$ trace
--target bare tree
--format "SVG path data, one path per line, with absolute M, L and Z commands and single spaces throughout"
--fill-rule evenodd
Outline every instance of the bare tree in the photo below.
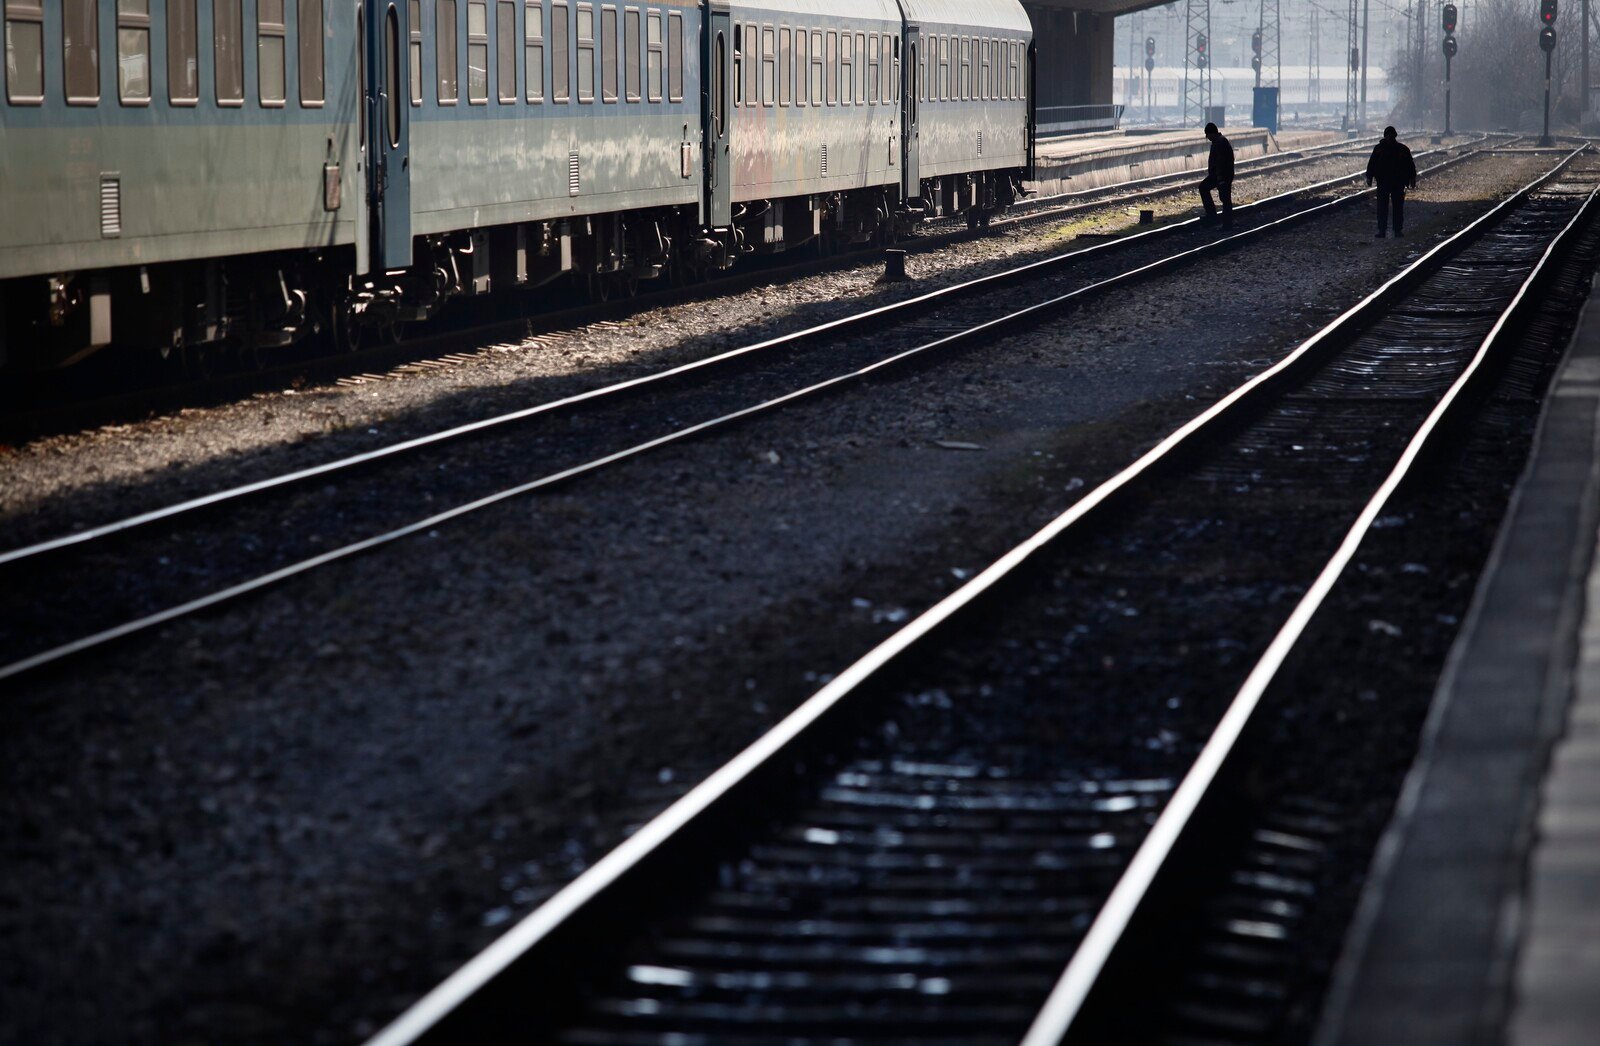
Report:
M 1452 64 L 1453 96 L 1453 124 L 1459 128 L 1539 130 L 1542 119 L 1545 56 L 1538 44 L 1538 7 L 1527 0 L 1474 0 L 1470 4 L 1458 2 L 1462 8 L 1456 34 L 1460 50 Z M 1396 112 L 1427 126 L 1442 126 L 1444 61 L 1437 26 L 1433 26 L 1423 62 L 1422 84 L 1415 83 L 1417 65 L 1414 44 L 1398 50 L 1389 73 L 1398 90 Z M 1571 19 L 1552 58 L 1552 126 L 1575 126 L 1579 117 L 1578 44 L 1579 26 Z M 1438 11 L 1438 5 L 1430 5 L 1430 15 Z

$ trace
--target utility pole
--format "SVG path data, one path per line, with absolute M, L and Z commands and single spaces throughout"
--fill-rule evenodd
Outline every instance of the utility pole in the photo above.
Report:
M 1320 28 L 1317 8 L 1311 8 L 1309 14 L 1308 37 L 1308 73 L 1307 102 L 1308 108 L 1321 102 L 1320 83 Z
M 1344 130 L 1353 130 L 1356 115 L 1357 93 L 1356 73 L 1360 65 L 1362 49 L 1359 45 L 1358 26 L 1358 0 L 1348 0 L 1347 19 L 1347 47 L 1345 56 L 1346 72 L 1346 89 L 1344 119 Z
M 1581 18 L 1582 22 L 1581 43 L 1581 88 L 1582 94 L 1579 107 L 1581 132 L 1583 119 L 1589 108 L 1590 83 L 1589 44 L 1589 0 L 1581 0 Z
M 1362 17 L 1360 87 L 1360 107 L 1358 119 L 1358 129 L 1364 131 L 1366 127 L 1366 119 L 1368 92 L 1367 74 L 1369 50 L 1370 0 L 1363 0 Z
M 1427 0 L 1418 0 L 1418 70 L 1419 74 L 1417 82 L 1419 108 L 1419 123 L 1425 123 L 1428 112 L 1426 84 L 1427 67 L 1426 54 L 1427 45 L 1428 7 Z

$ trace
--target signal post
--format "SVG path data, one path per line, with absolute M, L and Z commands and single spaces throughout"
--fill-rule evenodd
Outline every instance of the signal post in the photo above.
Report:
M 1540 15 L 1542 26 L 1539 36 L 1539 43 L 1546 56 L 1543 133 L 1540 142 L 1540 146 L 1549 146 L 1553 143 L 1550 134 L 1550 101 L 1553 51 L 1556 45 L 1556 34 L 1553 26 L 1557 16 L 1557 0 L 1541 0 Z
M 1456 5 L 1448 3 L 1442 6 L 1442 20 L 1443 36 L 1442 47 L 1445 60 L 1445 116 L 1444 135 L 1451 135 L 1451 61 L 1458 51 L 1458 47 L 1454 34 L 1457 25 L 1458 13 Z

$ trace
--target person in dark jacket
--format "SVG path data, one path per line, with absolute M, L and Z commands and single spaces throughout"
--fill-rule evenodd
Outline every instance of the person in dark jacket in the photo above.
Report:
M 1199 184 L 1198 188 L 1206 213 L 1205 220 L 1216 220 L 1216 208 L 1210 192 L 1215 188 L 1222 202 L 1224 226 L 1232 226 L 1232 212 L 1231 185 L 1234 177 L 1234 153 L 1228 139 L 1222 135 L 1214 123 L 1207 123 L 1203 131 L 1211 143 L 1207 177 Z
M 1383 137 L 1373 150 L 1366 172 L 1367 185 L 1377 184 L 1377 238 L 1385 238 L 1391 211 L 1396 238 L 1403 236 L 1405 189 L 1416 185 L 1417 172 L 1410 150 L 1398 141 L 1396 128 L 1389 126 L 1384 129 Z

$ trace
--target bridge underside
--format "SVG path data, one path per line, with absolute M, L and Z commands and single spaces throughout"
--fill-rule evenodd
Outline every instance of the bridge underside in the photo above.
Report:
M 1039 107 L 1108 104 L 1113 102 L 1113 52 L 1115 16 L 1160 5 L 1145 0 L 1073 0 L 1069 3 L 1052 0 L 1024 0 L 1023 4 L 1032 22 L 1040 56 L 1037 85 Z

